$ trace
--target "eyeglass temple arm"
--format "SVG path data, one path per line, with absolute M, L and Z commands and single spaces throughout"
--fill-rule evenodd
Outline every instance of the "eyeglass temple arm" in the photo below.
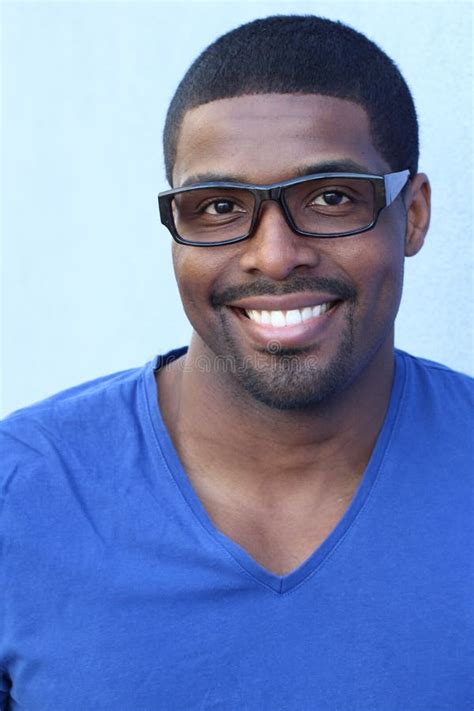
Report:
M 406 184 L 410 174 L 409 170 L 405 170 L 399 172 L 388 174 L 384 176 L 385 194 L 387 208 L 397 197 Z

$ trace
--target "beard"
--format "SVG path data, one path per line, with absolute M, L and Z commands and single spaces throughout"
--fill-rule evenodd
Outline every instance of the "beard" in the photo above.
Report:
M 313 346 L 309 354 L 303 349 L 282 349 L 276 341 L 252 356 L 245 356 L 239 353 L 239 347 L 225 323 L 223 328 L 225 339 L 227 355 L 222 357 L 221 363 L 226 364 L 225 370 L 231 373 L 243 389 L 256 400 L 270 408 L 280 410 L 304 410 L 319 409 L 347 386 L 352 381 L 354 357 L 353 314 L 351 308 L 346 318 L 346 324 L 340 344 L 335 355 L 329 363 L 323 365 L 318 355 L 318 349 Z

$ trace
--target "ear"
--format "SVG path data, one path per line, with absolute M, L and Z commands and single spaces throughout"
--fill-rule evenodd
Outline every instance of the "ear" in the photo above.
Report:
M 431 205 L 431 189 L 429 181 L 425 174 L 420 173 L 411 178 L 405 193 L 404 199 L 407 216 L 407 222 L 405 244 L 405 257 L 413 256 L 418 253 L 424 243 L 425 236 L 428 230 L 430 221 Z

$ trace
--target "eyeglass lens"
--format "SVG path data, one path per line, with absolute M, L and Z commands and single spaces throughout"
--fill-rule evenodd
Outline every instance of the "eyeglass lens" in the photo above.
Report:
M 301 230 L 316 235 L 333 235 L 363 229 L 373 222 L 375 197 L 373 184 L 370 180 L 359 178 L 333 178 L 331 179 L 315 179 L 288 186 L 283 189 L 283 199 L 296 227 Z M 244 188 L 205 188 L 192 190 L 180 193 L 173 198 L 172 209 L 176 230 L 182 239 L 202 243 L 209 243 L 236 239 L 245 236 L 249 231 L 252 223 L 256 202 L 255 198 L 251 191 Z

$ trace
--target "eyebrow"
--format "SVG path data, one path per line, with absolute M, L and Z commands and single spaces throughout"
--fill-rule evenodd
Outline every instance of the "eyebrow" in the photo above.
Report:
M 300 167 L 296 169 L 291 177 L 303 177 L 307 175 L 329 173 L 349 173 L 374 174 L 366 165 L 358 163 L 350 159 L 341 160 L 327 161 Z M 178 187 L 182 188 L 197 184 L 211 182 L 224 182 L 254 184 L 249 182 L 242 176 L 211 172 L 205 172 L 191 175 Z

